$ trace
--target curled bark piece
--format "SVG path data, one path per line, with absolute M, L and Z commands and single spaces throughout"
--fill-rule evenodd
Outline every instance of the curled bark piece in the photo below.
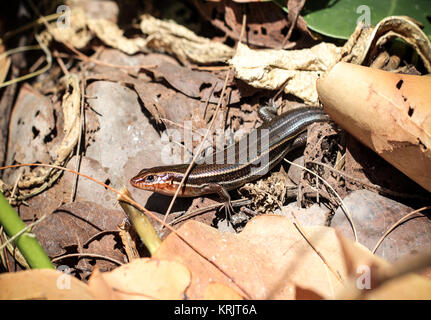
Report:
M 431 77 L 403 75 L 346 63 L 338 63 L 325 77 L 317 81 L 317 91 L 325 109 L 331 117 L 335 121 L 364 144 L 376 152 L 386 160 L 430 192 L 431 189 Z

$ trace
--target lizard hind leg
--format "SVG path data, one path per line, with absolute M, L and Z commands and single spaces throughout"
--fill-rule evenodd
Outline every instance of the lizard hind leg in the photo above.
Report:
M 214 183 L 210 183 L 205 186 L 206 187 L 204 188 L 212 193 L 214 193 L 218 194 L 221 199 L 224 203 L 224 208 L 226 213 L 226 217 L 228 224 L 231 223 L 231 218 L 232 216 L 235 212 L 232 205 L 230 196 L 228 192 L 219 184 Z

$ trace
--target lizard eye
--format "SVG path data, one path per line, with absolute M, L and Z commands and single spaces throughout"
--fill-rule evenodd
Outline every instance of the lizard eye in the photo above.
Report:
M 155 178 L 154 175 L 150 175 L 148 176 L 147 176 L 145 180 L 146 180 L 146 182 L 150 183 L 154 182 Z

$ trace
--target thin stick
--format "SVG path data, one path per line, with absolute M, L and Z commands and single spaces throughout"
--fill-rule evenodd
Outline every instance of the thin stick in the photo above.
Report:
M 113 258 L 110 258 L 110 257 L 98 254 L 90 253 L 71 253 L 73 254 L 68 254 L 58 257 L 52 259 L 51 261 L 54 262 L 64 259 L 72 257 L 90 257 L 102 259 L 107 260 L 119 265 L 123 265 L 123 263 Z
M 11 196 L 9 197 L 13 198 L 15 195 L 16 191 L 19 181 L 20 180 L 22 176 L 22 172 L 20 172 L 18 178 L 17 178 L 11 193 Z
M 206 133 L 204 138 L 200 144 L 197 151 L 193 157 L 191 162 L 186 171 L 176 191 L 166 212 L 163 222 L 166 224 L 167 217 L 172 209 L 175 200 L 184 184 L 184 183 L 193 167 L 195 162 L 197 158 L 200 154 L 204 143 L 207 139 L 210 132 L 212 132 L 221 104 L 223 98 L 226 90 L 227 84 L 228 79 L 230 75 L 231 67 L 227 71 L 225 79 L 224 84 L 218 103 L 214 112 L 213 118 L 210 124 L 210 126 Z M 243 16 L 241 32 L 239 41 L 240 43 L 245 31 L 246 19 L 245 13 Z
M 292 214 L 295 220 L 294 224 L 298 231 L 303 237 L 320 258 L 337 279 L 340 283 L 344 283 L 340 276 L 328 263 L 324 257 L 311 241 L 308 236 L 304 229 L 303 229 L 301 224 L 294 213 L 292 211 L 291 215 Z
M 103 230 L 95 234 L 88 239 L 86 241 L 82 246 L 86 246 L 91 242 L 100 236 L 104 234 L 117 233 L 121 232 L 118 230 Z
M 355 226 L 353 222 L 353 220 L 350 213 L 348 209 L 341 198 L 332 186 L 325 180 L 316 173 L 306 168 L 305 167 L 292 162 L 286 159 L 284 159 L 288 164 L 294 165 L 314 175 L 324 183 L 327 187 L 331 189 L 331 190 L 336 196 L 339 200 L 342 208 L 348 220 L 351 225 L 354 235 L 355 241 L 358 242 L 357 234 Z
M 206 133 L 201 143 L 199 144 L 198 149 L 194 155 L 191 162 L 188 167 L 175 193 L 167 210 L 163 221 L 163 225 L 166 225 L 166 220 L 172 209 L 174 203 L 180 191 L 184 184 L 184 183 L 193 167 L 197 158 L 200 154 L 203 147 L 204 143 L 208 138 L 210 132 L 212 132 L 221 104 L 222 99 L 224 95 L 227 85 L 227 81 L 230 74 L 230 68 L 226 75 L 222 92 L 209 128 Z
M 2 43 L 9 38 L 21 32 L 31 28 L 32 27 L 39 24 L 44 23 L 44 21 L 49 21 L 57 19 L 57 18 L 63 14 L 64 13 L 56 13 L 47 16 L 41 17 L 34 21 L 16 29 L 11 31 L 6 32 L 0 40 L 0 43 Z
M 390 233 L 397 227 L 407 220 L 412 216 L 422 211 L 426 210 L 431 209 L 431 206 L 427 206 L 413 211 L 407 214 L 400 219 L 391 226 L 383 235 L 378 241 L 373 250 L 372 251 L 373 254 L 376 254 L 375 253 L 383 240 L 384 240 L 389 233 Z
M 60 67 L 64 75 L 69 75 L 69 72 L 64 64 L 63 60 L 60 58 L 62 57 L 56 56 L 56 60 Z M 57 50 L 54 50 L 54 54 L 57 53 Z

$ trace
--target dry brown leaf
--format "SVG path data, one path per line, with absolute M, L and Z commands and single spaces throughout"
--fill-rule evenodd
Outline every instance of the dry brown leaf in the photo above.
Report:
M 144 258 L 142 259 L 137 259 L 110 272 L 101 273 L 97 270 L 93 273 L 89 280 L 89 290 L 96 299 L 106 299 L 110 298 L 129 299 L 184 299 L 183 293 L 189 285 L 191 276 L 189 271 L 183 264 L 173 261 Z
M 141 22 L 140 27 L 142 32 L 149 35 L 147 39 L 147 46 L 160 50 L 164 50 L 169 53 L 175 55 L 184 65 L 190 61 L 203 64 L 208 63 L 224 62 L 233 56 L 233 49 L 221 43 L 216 42 L 206 38 L 198 36 L 190 30 L 178 24 L 172 20 L 166 21 L 157 19 L 145 13 L 141 18 Z
M 431 192 L 431 131 L 431 77 L 396 74 L 388 72 L 346 63 L 339 63 L 323 78 L 318 80 L 317 86 L 320 99 L 331 118 L 364 144 L 373 150 L 390 163 L 426 189 Z
M 56 300 L 65 300 L 92 299 L 87 285 L 70 275 L 50 269 L 35 269 L 10 273 L 6 273 L 0 274 L 0 299 L 5 300 L 39 299 Z
M 80 100 L 81 94 L 78 76 L 75 74 L 69 74 L 63 78 L 67 89 L 62 100 L 63 133 L 59 135 L 63 139 L 60 141 L 55 140 L 56 152 L 53 152 L 52 156 L 55 160 L 53 164 L 59 166 L 63 165 L 68 159 L 78 141 L 80 130 L 81 119 L 80 110 Z M 53 184 L 61 175 L 62 171 L 54 168 L 38 168 L 38 170 L 24 175 L 18 184 L 21 195 L 17 198 L 22 199 L 28 198 L 42 192 Z M 55 109 L 52 114 L 53 122 L 48 128 L 43 128 L 49 133 L 44 137 L 39 137 L 40 143 L 47 149 L 46 143 L 57 137 L 57 131 L 60 127 L 57 123 L 57 114 Z M 52 159 L 47 159 L 47 155 L 39 150 L 39 156 L 35 159 L 33 154 L 30 154 L 31 160 L 22 163 L 30 163 L 38 161 L 45 163 L 50 163 Z M 33 139 L 39 136 L 40 133 L 34 126 L 32 121 L 28 121 L 27 125 L 24 130 L 32 132 Z M 40 115 L 37 104 L 32 111 L 36 113 L 25 113 L 30 117 L 32 116 L 36 118 Z M 11 126 L 16 126 L 19 131 L 19 125 L 23 125 L 18 115 L 17 121 L 11 122 Z M 46 97 L 41 97 L 40 100 L 44 100 L 49 103 Z M 21 135 L 17 135 L 14 139 L 21 139 Z M 51 111 L 44 110 L 44 113 L 51 114 Z M 21 144 L 18 144 L 17 148 L 22 149 Z M 9 153 L 9 155 L 15 157 L 15 153 Z M 18 160 L 13 158 L 9 163 Z M 9 145 L 13 140 L 13 136 L 9 141 Z M 37 147 L 34 149 L 42 149 Z M 50 153 L 53 151 L 49 149 Z
M 96 34 L 98 38 L 108 45 L 112 47 L 120 50 L 128 54 L 134 54 L 140 51 L 145 50 L 147 42 L 141 38 L 137 38 L 129 39 L 123 36 L 123 32 L 116 23 L 106 19 L 88 19 L 87 22 L 88 28 Z
M 154 256 L 161 259 L 170 258 L 184 263 L 192 273 L 192 282 L 186 293 L 189 298 L 196 299 L 203 299 L 208 285 L 213 282 L 221 283 L 230 287 L 245 298 L 260 299 L 272 298 L 277 299 L 295 299 L 297 295 L 296 288 L 300 287 L 301 292 L 308 290 L 314 292 L 314 296 L 330 298 L 334 296 L 336 291 L 342 288 L 342 284 L 328 269 L 291 222 L 286 217 L 266 215 L 252 219 L 240 234 L 222 233 L 206 225 L 192 221 L 187 222 L 178 230 L 179 234 L 189 242 L 206 257 L 229 275 L 230 279 L 213 265 L 198 255 L 172 234 L 167 237 Z M 341 249 L 334 230 L 326 227 L 308 227 L 307 233 L 333 269 L 338 270 L 342 277 L 346 275 Z
M 260 50 L 254 50 L 239 42 L 235 56 L 229 62 L 235 69 L 235 76 L 254 87 L 274 90 L 280 87 L 287 81 L 284 91 L 294 95 L 302 99 L 308 104 L 318 104 L 318 99 L 315 83 L 318 78 L 322 74 L 336 62 L 340 49 L 334 45 L 329 43 L 321 43 L 309 49 L 295 50 L 274 50 L 270 49 Z

